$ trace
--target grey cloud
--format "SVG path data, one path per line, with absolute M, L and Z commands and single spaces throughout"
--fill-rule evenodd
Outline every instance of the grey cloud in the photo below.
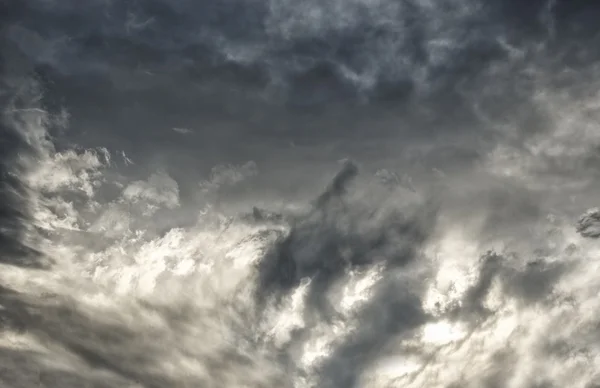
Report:
M 486 320 L 493 319 L 495 311 L 487 307 L 484 303 L 495 281 L 499 281 L 502 291 L 502 298 L 507 298 L 514 301 L 523 306 L 528 306 L 539 303 L 544 304 L 551 304 L 556 302 L 558 296 L 555 292 L 555 287 L 562 278 L 567 275 L 574 269 L 572 264 L 557 262 L 548 262 L 544 259 L 530 260 L 516 256 L 511 257 L 490 251 L 481 256 L 476 282 L 468 288 L 459 304 L 453 304 L 443 313 L 454 319 L 465 320 L 470 324 L 477 325 Z
M 419 295 L 409 291 L 404 279 L 390 277 L 378 290 L 366 306 L 358 312 L 357 323 L 357 330 L 335 347 L 331 355 L 321 367 L 318 386 L 323 387 L 357 387 L 360 378 L 365 369 L 375 363 L 384 353 L 385 346 L 395 338 L 404 335 L 410 338 L 410 331 L 417 328 L 427 322 L 428 318 L 422 309 Z
M 265 1 L 237 2 L 216 5 L 209 2 L 96 2 L 86 11 L 72 5 L 41 1 L 23 2 L 20 21 L 13 27 L 45 41 L 44 47 L 58 47 L 58 59 L 51 63 L 32 65 L 34 58 L 27 57 L 47 90 L 47 102 L 66 101 L 74 122 L 67 138 L 73 142 L 106 146 L 112 150 L 125 149 L 138 166 L 166 163 L 177 164 L 176 173 L 187 177 L 218 164 L 239 164 L 245 160 L 268 161 L 293 155 L 304 161 L 303 151 L 275 151 L 291 140 L 315 144 L 336 140 L 344 143 L 338 153 L 350 154 L 356 147 L 348 133 L 361 133 L 368 126 L 375 150 L 364 159 L 374 160 L 384 153 L 376 151 L 395 143 L 412 143 L 413 138 L 424 137 L 431 146 L 435 138 L 446 133 L 455 138 L 453 147 L 442 144 L 420 158 L 420 163 L 450 171 L 478 162 L 493 144 L 490 127 L 502 122 L 525 127 L 521 130 L 528 133 L 544 124 L 544 115 L 536 113 L 531 101 L 539 84 L 531 73 L 531 61 L 544 72 L 554 75 L 545 64 L 551 55 L 549 47 L 536 53 L 530 41 L 510 43 L 527 54 L 525 59 L 514 58 L 497 37 L 511 34 L 514 18 L 537 26 L 539 12 L 546 12 L 543 2 L 520 7 L 513 2 L 445 1 L 435 6 L 427 2 L 403 1 L 354 2 L 344 5 L 334 0 L 300 5 L 284 2 L 272 7 Z M 182 137 L 164 129 L 171 128 L 195 128 L 194 136 Z M 11 35 L 12 43 L 27 53 L 28 39 Z M 490 121 L 486 122 L 470 110 L 476 101 Z M 337 12 L 344 14 L 328 24 L 322 19 Z M 150 21 L 141 28 L 131 28 L 132 21 Z M 404 154 L 409 145 L 397 144 L 397 154 Z M 328 118 L 314 112 L 335 112 Z
M 415 259 L 415 249 L 425 241 L 434 221 L 435 211 L 425 205 L 413 214 L 402 214 L 400 209 L 394 208 L 393 202 L 387 207 L 378 208 L 366 203 L 356 202 L 346 196 L 347 187 L 359 171 L 353 162 L 346 162 L 322 195 L 319 195 L 307 214 L 291 220 L 291 229 L 267 255 L 260 264 L 259 295 L 265 292 L 285 292 L 298 285 L 303 277 L 312 278 L 311 294 L 317 303 L 327 292 L 332 283 L 350 268 L 368 267 L 381 261 L 391 268 L 405 265 Z
M 347 160 L 323 194 L 319 195 L 309 213 L 299 218 L 291 218 L 291 230 L 280 238 L 259 264 L 258 295 L 259 306 L 272 294 L 278 299 L 298 286 L 303 277 L 311 280 L 306 298 L 307 308 L 305 315 L 309 326 L 295 335 L 296 340 L 302 340 L 320 319 L 328 322 L 339 318 L 336 307 L 331 305 L 327 298 L 332 286 L 349 270 L 364 269 L 381 263 L 385 264 L 385 278 L 376 288 L 372 297 L 356 314 L 356 331 L 333 346 L 331 355 L 319 368 L 319 387 L 355 387 L 363 372 L 384 355 L 383 348 L 394 338 L 419 327 L 428 320 L 421 306 L 418 281 L 400 275 L 403 268 L 410 273 L 410 263 L 418 259 L 417 251 L 424 242 L 434 223 L 435 211 L 425 206 L 416 210 L 414 214 L 402 214 L 392 206 L 379 208 L 352 199 L 348 186 L 358 172 L 357 166 Z
M 481 265 L 479 271 L 479 275 L 476 283 L 469 288 L 465 295 L 461 309 L 463 308 L 469 313 L 474 313 L 484 315 L 491 313 L 483 304 L 484 299 L 487 295 L 497 274 L 501 270 L 502 262 L 501 264 L 502 257 L 492 252 L 490 252 L 481 257 Z
M 132 69 L 133 65 L 121 50 L 134 51 L 150 72 L 183 71 L 198 74 L 198 67 L 223 79 L 233 76 L 238 83 L 264 86 L 281 84 L 301 92 L 287 97 L 303 104 L 319 102 L 351 91 L 388 98 L 411 94 L 419 88 L 434 88 L 453 81 L 444 74 L 465 74 L 505 55 L 495 38 L 503 29 L 492 18 L 502 14 L 502 5 L 485 6 L 481 1 L 444 1 L 434 6 L 427 2 L 405 1 L 399 2 L 381 1 L 365 3 L 330 1 L 304 3 L 282 2 L 273 5 L 265 1 L 214 3 L 204 1 L 171 3 L 160 1 L 141 3 L 111 2 L 96 2 L 84 10 L 69 3 L 60 4 L 41 1 L 32 1 L 22 5 L 22 13 L 27 15 L 21 26 L 12 28 L 11 38 L 34 59 L 69 74 L 83 72 L 108 73 L 110 68 Z M 531 8 L 530 16 L 545 9 L 539 5 Z M 65 21 L 60 29 L 51 24 L 53 19 Z M 507 17 L 504 22 L 510 26 L 513 22 Z M 45 50 L 35 50 L 40 44 Z
M 509 295 L 514 295 L 527 303 L 545 300 L 547 301 L 552 299 L 555 285 L 562 277 L 566 275 L 573 269 L 571 265 L 563 263 L 548 263 L 543 260 L 532 261 L 527 263 L 525 268 L 521 270 L 508 270 L 504 279 L 506 291 Z
M 51 387 L 61 381 L 66 388 L 83 386 L 102 387 L 159 387 L 185 385 L 201 385 L 209 387 L 243 384 L 253 387 L 289 386 L 285 377 L 275 372 L 268 374 L 266 369 L 257 365 L 267 361 L 265 354 L 246 332 L 250 317 L 244 316 L 244 309 L 238 307 L 239 316 L 232 314 L 223 323 L 230 329 L 235 330 L 237 345 L 207 337 L 208 342 L 194 347 L 184 342 L 187 331 L 202 336 L 215 329 L 213 320 L 221 314 L 216 309 L 201 309 L 184 303 L 167 305 L 133 302 L 128 312 L 103 312 L 83 307 L 73 298 L 54 294 L 33 297 L 1 287 L 0 292 L 0 323 L 8 335 L 23 334 L 43 345 L 31 351 L 0 347 L 0 358 L 9 361 L 1 366 L 0 380 L 12 386 L 26 387 L 35 386 Z M 189 374 L 173 374 L 165 360 L 170 360 L 175 364 L 183 362 L 200 363 L 204 367 Z M 61 367 L 44 359 L 53 358 L 67 364 Z M 154 314 L 160 314 L 160 322 L 145 321 Z M 127 323 L 135 315 L 137 323 Z M 254 345 L 255 354 L 249 353 Z M 231 304 L 232 313 L 237 307 Z
M 221 165 L 213 167 L 211 170 L 209 179 L 200 183 L 201 190 L 205 191 L 218 190 L 221 188 L 226 188 L 229 186 L 233 186 L 258 174 L 258 168 L 255 162 L 251 161 L 240 166 L 226 165 Z
M 179 190 L 177 182 L 163 172 L 159 172 L 150 176 L 147 182 L 143 181 L 139 181 L 133 182 L 124 189 L 122 195 L 125 200 L 134 203 L 144 199 L 148 204 L 156 206 L 164 206 L 168 208 L 174 208 L 179 206 Z
M 583 236 L 583 237 L 594 238 L 600 237 L 600 209 L 594 208 L 588 210 L 581 216 L 577 222 L 576 228 L 577 232 Z
M 35 156 L 38 151 L 19 131 L 19 127 L 23 124 L 23 119 L 16 111 L 29 107 L 31 102 L 35 99 L 34 90 L 27 88 L 31 85 L 26 78 L 8 79 L 0 76 L 0 87 L 3 91 L 0 95 L 0 105 L 2 109 L 2 115 L 0 123 L 0 244 L 3 250 L 0 261 L 19 266 L 45 267 L 48 263 L 42 252 L 37 251 L 27 240 L 29 232 L 28 224 L 32 217 L 29 207 L 30 189 L 20 176 L 26 172 L 26 166 L 21 164 L 19 158 L 25 155 Z M 2 64 L 2 71 L 9 71 L 9 60 Z

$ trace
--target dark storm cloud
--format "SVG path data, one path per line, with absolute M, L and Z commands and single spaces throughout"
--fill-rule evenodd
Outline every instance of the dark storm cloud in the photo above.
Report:
M 51 74 L 99 76 L 112 83 L 115 89 L 166 87 L 173 79 L 182 78 L 208 86 L 215 81 L 213 88 L 227 84 L 257 90 L 268 88 L 284 94 L 291 103 L 315 105 L 335 99 L 361 96 L 386 100 L 402 99 L 414 94 L 455 87 L 464 77 L 471 77 L 495 60 L 506 59 L 506 51 L 498 41 L 498 36 L 514 35 L 513 28 L 526 23 L 530 30 L 521 28 L 520 35 L 531 36 L 533 31 L 544 31 L 546 10 L 545 2 L 533 2 L 525 7 L 509 2 L 443 1 L 433 5 L 419 1 L 343 2 L 332 0 L 321 2 L 279 2 L 230 0 L 225 2 L 193 1 L 93 1 L 83 8 L 73 3 L 31 0 L 11 6 L 17 22 L 7 28 L 8 35 L 32 61 L 47 68 Z
M 553 20 L 561 34 L 581 14 L 575 11 L 560 13 L 562 1 L 552 7 L 546 1 L 523 2 L 442 1 L 435 4 L 415 1 L 343 2 L 332 0 L 321 2 L 228 1 L 224 2 L 193 1 L 94 1 L 83 7 L 71 2 L 33 1 L 11 3 L 7 13 L 6 35 L 37 68 L 48 89 L 48 100 L 66 100 L 75 117 L 86 116 L 86 123 L 109 110 L 121 127 L 146 126 L 148 133 L 153 124 L 168 127 L 187 127 L 193 117 L 184 118 L 192 109 L 208 123 L 217 117 L 244 120 L 246 129 L 236 128 L 237 136 L 251 129 L 289 126 L 280 116 L 290 113 L 273 108 L 281 101 L 318 110 L 337 103 L 365 97 L 370 101 L 393 102 L 393 110 L 405 109 L 410 114 L 422 109 L 401 106 L 418 96 L 425 108 L 434 109 L 438 114 L 423 115 L 437 118 L 436 126 L 451 124 L 458 127 L 472 125 L 474 119 L 469 111 L 472 100 L 484 100 L 480 94 L 466 98 L 460 90 L 479 90 L 490 82 L 501 87 L 489 100 L 498 118 L 516 106 L 523 105 L 523 112 L 531 112 L 515 95 L 525 83 L 516 76 L 496 82 L 512 72 L 485 75 L 490 65 L 512 61 L 510 50 L 528 52 L 528 41 L 546 41 L 548 23 Z M 341 127 L 351 128 L 352 119 L 336 128 L 326 123 L 294 117 L 303 121 L 300 127 L 328 127 L 327 132 L 339 135 Z M 263 91 L 275 93 L 265 101 Z M 156 109 L 156 117 L 148 110 L 151 105 Z M 128 120 L 123 116 L 136 116 L 136 120 Z M 507 47 L 506 39 L 516 45 Z M 260 119 L 262 111 L 269 120 Z
M 548 40 L 548 23 L 553 20 L 560 37 L 566 34 L 569 18 L 579 17 L 577 11 L 562 18 L 547 2 L 483 1 L 476 0 L 429 2 L 409 1 L 345 2 L 330 0 L 324 2 L 210 1 L 94 1 L 83 7 L 71 2 L 33 1 L 11 3 L 4 34 L 34 66 L 45 89 L 45 105 L 66 106 L 72 117 L 69 134 L 55 140 L 60 145 L 71 142 L 89 147 L 103 146 L 115 151 L 124 150 L 137 163 L 129 169 L 145 176 L 167 162 L 185 197 L 195 189 L 189 178 L 201 179 L 211 165 L 227 162 L 241 164 L 253 159 L 266 169 L 274 169 L 273 159 L 290 159 L 290 164 L 307 159 L 305 148 L 336 141 L 339 146 L 319 152 L 319 159 L 347 157 L 377 161 L 390 137 L 398 144 L 393 152 L 401 155 L 416 140 L 436 147 L 419 158 L 418 165 L 452 171 L 479 160 L 494 143 L 493 136 L 503 138 L 489 128 L 504 122 L 524 127 L 525 133 L 543 125 L 543 116 L 531 107 L 530 98 L 536 91 L 525 66 L 533 56 L 539 63 L 553 56 L 547 50 L 540 54 L 529 47 Z M 171 128 L 185 128 L 193 131 L 183 140 Z M 372 153 L 363 146 L 366 131 L 373 138 Z M 288 150 L 290 144 L 307 145 Z M 476 101 L 480 113 L 472 112 Z M 524 52 L 521 60 L 514 52 Z
M 345 83 L 353 83 L 351 73 L 361 82 L 373 83 L 384 88 L 412 88 L 415 66 L 432 66 L 432 73 L 472 66 L 476 57 L 485 62 L 488 48 L 498 27 L 485 22 L 491 19 L 477 2 L 459 3 L 445 2 L 443 13 L 412 1 L 364 4 L 342 3 L 334 1 L 296 4 L 292 3 L 269 4 L 265 1 L 189 2 L 94 2 L 83 8 L 70 3 L 31 1 L 16 7 L 22 18 L 20 27 L 13 26 L 9 34 L 32 59 L 66 73 L 109 71 L 107 65 L 129 69 L 140 64 L 182 71 L 189 62 L 198 74 L 219 74 L 226 77 L 229 65 L 233 75 L 254 74 L 251 78 L 260 80 L 262 73 L 274 82 L 279 79 L 293 88 L 310 87 L 315 94 L 328 93 L 317 84 L 330 78 L 337 78 L 338 89 Z M 446 50 L 456 50 L 463 54 L 461 64 L 437 63 L 427 41 L 443 32 L 437 30 L 432 17 L 439 17 L 451 45 L 435 53 L 448 60 Z M 399 69 L 393 67 L 393 62 L 407 64 Z M 373 81 L 360 79 L 372 72 Z M 379 56 L 378 64 L 373 63 L 374 56 Z M 449 24 L 460 20 L 465 25 Z M 370 90 L 374 85 L 364 85 Z
M 548 22 L 558 21 L 559 32 L 564 31 L 580 13 L 557 12 L 563 5 L 552 7 L 545 1 L 528 2 L 526 6 L 517 2 L 443 1 L 433 5 L 415 1 L 358 3 L 333 1 L 300 3 L 232 0 L 224 2 L 193 1 L 93 1 L 83 8 L 74 3 L 32 0 L 13 4 L 7 12 L 14 22 L 7 27 L 7 34 L 33 62 L 65 75 L 95 74 L 114 83 L 114 89 L 126 90 L 129 86 L 147 88 L 182 77 L 208 86 L 215 80 L 221 80 L 213 86 L 227 84 L 259 90 L 268 86 L 291 90 L 287 98 L 302 104 L 312 104 L 355 94 L 385 99 L 409 96 L 419 89 L 452 87 L 482 70 L 490 63 L 507 58 L 506 50 L 497 37 L 546 39 Z
M 592 238 L 596 238 L 600 237 L 600 209 L 594 208 L 588 210 L 581 216 L 577 222 L 576 229 L 578 233 L 585 237 Z
M 290 220 L 291 230 L 282 237 L 261 262 L 259 268 L 259 299 L 270 293 L 288 292 L 298 286 L 303 278 L 312 279 L 309 294 L 310 304 L 318 308 L 323 305 L 327 292 L 334 283 L 350 269 L 367 268 L 382 261 L 390 269 L 408 264 L 415 259 L 416 250 L 423 244 L 433 226 L 435 215 L 434 207 L 425 206 L 411 214 L 404 214 L 392 205 L 379 207 L 369 203 L 361 203 L 346 197 L 345 193 L 351 180 L 356 177 L 359 168 L 353 163 L 347 161 L 328 187 L 317 199 L 308 213 Z

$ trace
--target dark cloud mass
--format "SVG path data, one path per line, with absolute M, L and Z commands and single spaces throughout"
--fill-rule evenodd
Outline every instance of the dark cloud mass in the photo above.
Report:
M 600 70 L 600 7 L 591 1 L 443 0 L 144 0 L 0 0 L 0 386 L 5 387 L 188 387 L 291 388 L 486 387 L 597 387 L 600 374 L 598 247 L 599 228 Z
M 597 208 L 593 208 L 588 210 L 578 219 L 577 226 L 577 230 L 583 237 L 587 237 L 594 238 L 600 237 L 600 230 L 599 226 L 600 218 L 600 210 Z

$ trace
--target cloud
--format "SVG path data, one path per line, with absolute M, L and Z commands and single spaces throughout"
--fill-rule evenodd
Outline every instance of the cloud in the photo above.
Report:
M 217 189 L 223 187 L 231 186 L 241 182 L 244 180 L 257 174 L 257 164 L 251 161 L 240 166 L 224 165 L 215 166 L 211 169 L 209 181 L 201 182 L 200 186 L 203 191 L 207 191 Z
M 600 218 L 600 210 L 596 208 L 593 208 L 586 211 L 579 219 L 576 226 L 578 232 L 584 237 L 593 238 L 600 237 L 600 230 L 599 226 Z
M 124 190 L 122 194 L 123 199 L 132 203 L 136 203 L 140 201 L 146 201 L 148 208 L 148 212 L 152 213 L 157 206 L 164 206 L 171 209 L 179 206 L 179 190 L 177 182 L 163 172 L 159 172 L 150 176 L 148 181 L 136 181 L 129 184 Z
M 260 287 L 267 292 L 281 288 L 284 292 L 299 285 L 302 278 L 312 279 L 310 289 L 317 305 L 332 284 L 345 272 L 354 268 L 368 267 L 382 261 L 388 266 L 392 267 L 405 265 L 414 259 L 414 246 L 421 245 L 426 238 L 432 222 L 432 210 L 424 208 L 421 215 L 418 210 L 413 214 L 403 215 L 393 201 L 380 208 L 374 207 L 370 203 L 346 197 L 347 186 L 359 171 L 353 162 L 346 162 L 323 193 L 319 195 L 308 212 L 290 220 L 291 228 L 260 264 Z
M 176 127 L 171 129 L 173 130 L 173 131 L 182 135 L 188 135 L 193 133 L 194 132 L 190 129 L 186 128 L 180 128 Z
M 89 198 L 93 197 L 95 189 L 100 183 L 99 179 L 100 175 L 97 170 L 107 162 L 101 160 L 99 155 L 93 151 L 87 150 L 80 154 L 73 151 L 68 151 L 64 153 L 55 153 L 50 160 L 45 161 L 28 177 L 31 186 L 38 190 L 54 193 L 58 192 L 63 189 L 70 191 L 79 191 Z
M 34 62 L 47 64 L 65 74 L 118 74 L 118 69 L 131 69 L 132 65 L 118 50 L 126 47 L 145 59 L 147 71 L 157 74 L 173 71 L 191 73 L 196 66 L 213 75 L 213 81 L 226 81 L 233 78 L 238 85 L 262 89 L 280 89 L 285 98 L 300 105 L 318 103 L 346 94 L 387 99 L 426 92 L 456 81 L 455 77 L 505 57 L 505 49 L 496 39 L 504 27 L 512 27 L 512 21 L 503 5 L 492 5 L 475 0 L 431 2 L 351 1 L 328 0 L 323 2 L 310 1 L 300 5 L 286 0 L 278 3 L 233 1 L 225 5 L 185 1 L 177 4 L 161 1 L 151 4 L 126 4 L 119 2 L 95 2 L 82 10 L 68 3 L 62 4 L 34 1 L 21 6 L 27 15 L 19 25 L 11 28 L 10 39 Z M 545 6 L 536 3 L 528 12 L 532 26 L 543 27 L 544 21 L 535 19 L 535 14 L 545 12 Z M 86 23 L 67 23 L 57 29 L 45 15 L 55 18 L 73 17 Z M 126 79 L 128 85 L 141 85 L 138 71 Z
M 597 86 L 593 34 L 580 34 L 568 25 L 585 17 L 574 7 L 551 2 L 411 1 L 238 2 L 147 2 L 95 1 L 85 5 L 35 0 L 8 6 L 16 13 L 0 14 L 9 27 L 1 29 L 2 71 L 0 152 L 0 321 L 8 337 L 0 342 L 0 358 L 6 361 L 0 377 L 6 386 L 59 386 L 356 387 L 509 387 L 592 386 L 599 376 L 597 251 L 596 238 L 596 209 L 591 209 L 572 227 L 578 214 L 595 205 Z M 194 135 L 182 137 L 175 129 L 194 128 Z M 347 157 L 337 172 L 334 161 Z

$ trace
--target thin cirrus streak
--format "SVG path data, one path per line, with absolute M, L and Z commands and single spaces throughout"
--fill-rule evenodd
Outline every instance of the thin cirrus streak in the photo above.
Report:
M 461 387 L 600 387 L 600 373 L 598 249 L 598 148 L 598 7 L 583 1 L 361 0 L 91 1 L 0 1 L 2 86 L 0 225 L 0 385 L 8 387 Z

